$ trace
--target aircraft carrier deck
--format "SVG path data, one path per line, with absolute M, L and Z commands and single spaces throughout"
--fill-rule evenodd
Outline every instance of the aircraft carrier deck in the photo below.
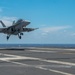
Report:
M 20 49 L 16 48 L 8 49 L 9 48 L 5 49 L 0 49 L 0 75 L 75 75 L 75 49 L 67 48 L 42 48 L 30 47 L 28 48 L 21 48 L 23 49 L 19 48 Z

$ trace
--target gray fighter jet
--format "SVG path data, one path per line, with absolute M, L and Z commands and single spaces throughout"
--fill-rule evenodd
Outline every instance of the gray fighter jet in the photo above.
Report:
M 2 24 L 3 28 L 0 28 L 0 33 L 2 33 L 7 34 L 7 38 L 6 36 L 7 40 L 8 40 L 11 35 L 18 35 L 19 39 L 21 39 L 21 35 L 23 35 L 23 32 L 29 32 L 37 29 L 39 28 L 27 28 L 25 27 L 31 23 L 28 21 L 22 20 L 24 19 L 19 19 L 17 22 L 13 21 L 12 26 L 6 27 L 6 26 L 1 20 L 0 23 Z

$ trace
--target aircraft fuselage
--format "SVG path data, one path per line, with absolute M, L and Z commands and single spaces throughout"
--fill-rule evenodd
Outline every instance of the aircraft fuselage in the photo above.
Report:
M 27 25 L 31 23 L 27 21 L 22 21 L 20 22 L 15 23 L 13 26 L 11 26 L 4 30 L 4 33 L 9 35 L 13 34 L 11 35 L 16 35 L 21 32 L 23 31 L 23 27 L 27 26 Z M 16 27 L 16 25 L 17 25 L 17 26 Z

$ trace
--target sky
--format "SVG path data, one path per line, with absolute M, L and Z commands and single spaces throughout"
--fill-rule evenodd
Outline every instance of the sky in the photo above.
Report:
M 6 34 L 2 34 L 1 32 L 0 37 L 0 44 L 75 44 L 75 0 L 0 0 L 0 20 L 1 20 L 5 23 L 7 27 L 12 25 L 13 20 L 17 20 L 16 21 L 21 18 L 25 20 L 28 20 L 32 23 L 26 27 L 35 28 L 40 28 L 36 30 L 28 33 L 26 32 L 25 31 L 24 35 L 21 40 L 16 36 L 12 35 L 7 42 L 6 36 L 7 36 Z M 1 24 L 0 23 L 0 27 L 3 28 Z

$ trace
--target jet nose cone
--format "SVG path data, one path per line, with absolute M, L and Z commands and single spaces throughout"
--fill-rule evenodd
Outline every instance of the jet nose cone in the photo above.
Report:
M 29 20 L 27 23 L 30 24 Z
M 30 22 L 25 20 L 25 23 L 30 24 Z

